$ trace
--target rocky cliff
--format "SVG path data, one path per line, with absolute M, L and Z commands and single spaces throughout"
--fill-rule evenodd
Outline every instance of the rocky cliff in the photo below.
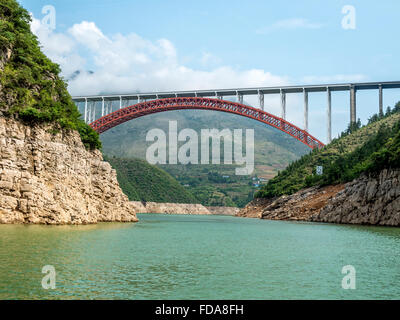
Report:
M 5 65 L 9 60 L 11 56 L 12 52 L 12 50 L 8 48 L 4 50 L 0 50 L 0 71 L 2 71 L 3 70 Z
M 383 170 L 378 174 L 371 176 L 364 175 L 350 183 L 346 184 L 345 188 L 329 201 L 329 203 L 318 213 L 312 216 L 310 220 L 313 221 L 338 223 L 355 224 L 381 225 L 386 226 L 400 226 L 400 170 Z
M 210 206 L 205 207 L 210 211 L 211 214 L 215 215 L 219 215 L 236 216 L 240 211 L 240 209 L 236 207 L 222 207 Z
M 238 216 L 274 220 L 308 221 L 313 214 L 319 213 L 321 209 L 327 205 L 331 198 L 335 196 L 338 192 L 344 188 L 343 184 L 334 186 L 329 186 L 321 188 L 314 187 L 301 190 L 294 194 L 289 196 L 282 196 L 275 199 L 256 199 L 239 212 Z
M 86 224 L 115 221 L 124 222 L 133 222 L 137 221 L 134 208 L 120 189 L 116 177 L 116 173 L 108 163 L 104 162 L 100 151 L 87 151 L 81 141 L 79 134 L 74 131 L 62 131 L 55 133 L 53 125 L 43 125 L 27 126 L 11 118 L 5 118 L 0 115 L 0 223 L 68 224 Z
M 162 203 L 148 202 L 144 203 L 135 201 L 131 203 L 135 208 L 137 213 L 146 213 L 169 214 L 174 214 L 197 215 L 210 215 L 211 213 L 207 208 L 200 204 L 186 204 L 166 203 Z
M 393 226 L 400 226 L 400 170 L 384 170 L 377 174 L 370 176 L 364 175 L 357 179 L 344 185 L 329 186 L 321 188 L 315 187 L 304 189 L 290 196 L 282 196 L 275 199 L 256 199 L 250 203 L 238 213 L 238 216 L 245 217 L 259 218 L 273 220 L 285 220 L 304 221 L 323 222 L 347 224 L 359 224 Z
M 273 201 L 269 199 L 259 198 L 257 198 L 255 199 L 249 203 L 236 214 L 236 216 L 240 217 L 251 218 L 261 218 L 263 210 Z

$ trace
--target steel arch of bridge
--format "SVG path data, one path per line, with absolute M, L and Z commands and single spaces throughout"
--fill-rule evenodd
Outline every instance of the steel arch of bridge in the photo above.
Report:
M 89 125 L 100 134 L 106 131 L 130 120 L 151 114 L 168 111 L 191 109 L 212 110 L 231 113 L 247 117 L 264 123 L 280 130 L 286 133 L 313 149 L 325 147 L 323 143 L 305 131 L 283 119 L 261 110 L 242 104 L 219 99 L 192 97 L 181 97 L 177 98 L 170 98 L 154 100 L 140 103 L 120 109 L 100 118 Z

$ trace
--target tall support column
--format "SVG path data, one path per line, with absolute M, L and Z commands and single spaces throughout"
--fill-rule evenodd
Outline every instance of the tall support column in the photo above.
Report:
M 286 93 L 282 90 L 280 91 L 281 103 L 281 119 L 282 117 L 285 121 L 286 119 Z
M 92 105 L 92 117 L 91 122 L 94 122 L 95 120 L 96 106 L 96 102 L 94 101 Z
M 237 93 L 237 97 L 238 103 L 243 104 L 243 95 L 238 92 Z
M 331 91 L 329 87 L 327 87 L 327 141 L 329 144 L 332 140 L 332 131 L 331 126 L 332 122 L 331 115 Z
M 104 116 L 104 112 L 105 102 L 104 97 L 102 97 L 102 118 Z
M 138 103 L 141 103 L 141 98 L 142 97 L 138 96 Z
M 258 93 L 259 101 L 259 106 L 262 111 L 264 111 L 264 96 L 265 98 L 264 94 L 259 91 Z
M 304 130 L 308 132 L 308 112 L 309 106 L 308 93 L 305 88 L 304 90 L 303 88 L 304 98 Z
M 120 104 L 119 105 L 119 109 L 122 109 L 122 98 L 120 95 L 119 100 Z
M 88 103 L 87 98 L 85 98 L 85 102 L 84 117 L 84 122 L 87 123 L 87 113 Z
M 88 123 L 91 123 L 92 113 L 92 106 L 93 102 L 90 102 L 88 106 Z
M 356 123 L 357 119 L 355 118 L 357 117 L 356 112 L 356 90 L 355 86 L 352 85 L 350 88 L 350 119 L 351 123 Z
M 382 116 L 383 114 L 383 90 L 382 85 L 379 85 L 379 115 Z

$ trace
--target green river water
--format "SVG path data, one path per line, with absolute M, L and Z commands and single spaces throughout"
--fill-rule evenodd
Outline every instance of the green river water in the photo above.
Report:
M 0 299 L 365 299 L 400 299 L 400 228 L 390 228 L 268 221 L 220 216 L 139 215 L 140 222 L 136 224 L 107 223 L 89 226 L 0 226 Z M 343 290 L 342 285 L 342 268 L 346 265 L 353 265 L 356 271 L 356 290 Z M 53 265 L 56 271 L 56 289 L 42 289 L 42 268 L 46 265 Z

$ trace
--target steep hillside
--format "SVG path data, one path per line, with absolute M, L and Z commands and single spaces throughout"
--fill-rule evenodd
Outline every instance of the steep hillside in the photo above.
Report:
M 290 166 L 278 176 L 272 180 L 257 194 L 258 198 L 249 203 L 238 215 L 244 217 L 255 217 L 274 220 L 287 220 L 392 226 L 400 226 L 400 102 L 392 111 L 388 110 L 385 116 L 373 116 L 366 127 L 360 128 L 353 126 L 337 140 L 323 150 L 305 156 Z M 324 167 L 322 174 L 316 175 L 312 166 L 323 163 Z
M 196 110 L 183 110 L 156 114 L 133 120 L 117 127 L 101 135 L 104 153 L 111 156 L 126 158 L 138 158 L 145 159 L 146 150 L 152 143 L 146 141 L 146 135 L 149 130 L 156 128 L 163 129 L 167 134 L 169 121 L 177 121 L 178 131 L 187 128 L 194 129 L 200 137 L 201 129 L 210 129 L 215 128 L 221 130 L 225 128 L 232 129 L 255 129 L 255 173 L 251 176 L 235 176 L 236 165 L 168 165 L 159 166 L 170 174 L 195 195 L 202 204 L 208 206 L 243 206 L 253 198 L 254 192 L 258 190 L 258 182 L 262 179 L 261 183 L 274 177 L 279 170 L 283 170 L 290 162 L 309 152 L 309 148 L 296 140 L 280 131 L 250 119 L 235 115 L 212 111 Z
M 379 117 L 375 115 L 371 119 L 369 124 L 361 128 L 355 127 L 350 127 L 340 138 L 336 139 L 326 147 L 321 150 L 315 150 L 309 154 L 294 162 L 285 170 L 281 172 L 257 193 L 255 197 L 266 198 L 272 198 L 286 194 L 290 195 L 304 188 L 313 186 L 334 184 L 347 182 L 359 176 L 362 172 L 366 171 L 368 166 L 372 167 L 370 156 L 375 152 L 380 151 L 387 141 L 395 136 L 399 130 L 400 112 L 400 103 L 391 111 L 389 110 L 385 116 Z M 317 166 L 323 166 L 323 175 L 317 175 L 316 171 Z
M 0 223 L 19 224 L 86 224 L 101 222 L 137 222 L 135 208 L 124 194 L 118 184 L 115 171 L 104 161 L 98 149 L 101 145 L 97 134 L 79 119 L 80 115 L 66 89 L 66 84 L 59 76 L 59 67 L 48 59 L 41 51 L 37 40 L 30 30 L 30 18 L 28 12 L 22 8 L 13 0 L 1 0 L 0 5 Z
M 197 202 L 196 198 L 175 180 L 174 178 L 164 171 L 147 163 L 146 161 L 137 159 L 125 159 L 109 158 L 105 158 L 117 172 L 118 181 L 122 189 L 131 201 L 140 201 L 164 203 L 184 203 L 188 204 Z
M 42 53 L 37 39 L 30 30 L 30 14 L 14 0 L 1 0 L 0 5 L 0 115 L 9 116 L 20 119 L 29 124 L 46 123 L 53 123 L 55 132 L 61 129 L 78 130 L 83 142 L 87 148 L 95 149 L 101 147 L 98 134 L 82 121 L 79 113 L 66 88 L 66 83 L 59 77 L 60 69 L 58 65 L 52 62 Z

